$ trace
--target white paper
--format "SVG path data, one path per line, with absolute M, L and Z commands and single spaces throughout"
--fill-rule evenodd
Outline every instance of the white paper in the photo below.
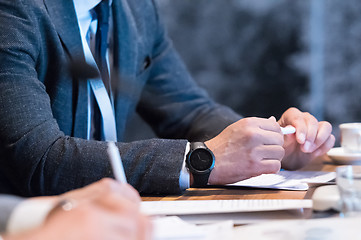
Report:
M 263 174 L 259 176 L 248 179 L 232 184 L 227 184 L 230 186 L 252 187 L 257 188 L 283 189 L 284 190 L 308 190 L 309 186 L 309 183 L 315 184 L 319 184 L 326 183 L 330 181 L 335 179 L 336 175 L 335 172 L 311 171 L 281 171 L 276 174 Z
M 287 199 L 258 199 L 256 200 L 197 200 L 175 201 L 146 201 L 141 203 L 141 211 L 146 214 L 151 215 L 175 215 L 200 214 L 223 213 L 244 212 L 267 211 L 284 210 L 289 209 L 312 208 L 312 200 L 308 200 L 304 199 L 300 200 L 294 199 L 289 200 Z
M 267 240 L 304 240 L 308 239 L 317 240 L 335 240 L 346 239 L 361 240 L 361 227 L 360 229 L 361 216 L 356 218 L 330 218 L 318 219 L 298 220 L 274 221 L 266 223 L 250 225 L 246 226 L 236 227 L 233 234 L 235 240 L 238 239 Z
M 271 211 L 267 211 L 245 212 L 223 213 L 207 214 L 182 215 L 178 215 L 178 217 L 185 221 L 189 223 L 198 224 L 205 224 L 216 223 L 222 221 L 228 220 L 232 220 L 234 224 L 239 225 L 259 223 L 272 221 L 277 220 L 287 220 L 302 219 L 306 216 L 303 208 L 299 209 L 281 210 Z
M 153 234 L 153 238 L 156 240 L 171 240 L 176 239 L 178 240 L 183 239 L 192 240 L 190 239 L 199 240 L 217 240 L 222 238 L 227 239 L 232 239 L 233 235 L 233 225 L 234 225 L 232 221 L 223 221 L 218 223 L 202 225 L 197 225 L 188 223 L 184 221 L 177 217 L 173 216 L 174 217 L 162 217 L 153 219 L 153 227 L 154 225 Z

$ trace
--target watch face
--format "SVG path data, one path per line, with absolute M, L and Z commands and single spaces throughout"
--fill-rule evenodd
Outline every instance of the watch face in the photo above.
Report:
M 204 171 L 210 168 L 212 168 L 211 167 L 213 163 L 213 157 L 211 153 L 205 149 L 195 149 L 190 156 L 190 163 L 193 168 L 199 171 Z

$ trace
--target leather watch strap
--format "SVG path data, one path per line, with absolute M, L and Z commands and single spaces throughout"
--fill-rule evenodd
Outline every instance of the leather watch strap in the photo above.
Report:
M 193 175 L 193 183 L 192 187 L 197 188 L 199 188 L 204 187 L 208 185 L 208 181 L 210 174 L 210 172 L 209 172 L 205 174 L 198 174 L 192 173 Z

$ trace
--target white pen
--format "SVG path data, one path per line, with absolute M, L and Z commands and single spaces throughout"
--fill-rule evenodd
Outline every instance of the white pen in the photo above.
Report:
M 108 142 L 108 144 L 107 151 L 114 175 L 116 180 L 121 183 L 127 183 L 126 177 L 122 162 L 121 157 L 119 151 L 114 142 Z
M 284 135 L 291 134 L 295 133 L 296 131 L 295 127 L 291 126 L 286 126 L 288 127 L 281 127 L 281 130 Z

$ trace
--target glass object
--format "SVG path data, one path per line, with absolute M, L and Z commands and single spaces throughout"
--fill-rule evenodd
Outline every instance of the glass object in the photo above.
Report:
M 346 217 L 352 216 L 361 215 L 361 166 L 353 166 L 345 166 L 337 167 L 336 171 L 337 175 L 336 180 L 340 193 L 341 201 L 341 214 Z

